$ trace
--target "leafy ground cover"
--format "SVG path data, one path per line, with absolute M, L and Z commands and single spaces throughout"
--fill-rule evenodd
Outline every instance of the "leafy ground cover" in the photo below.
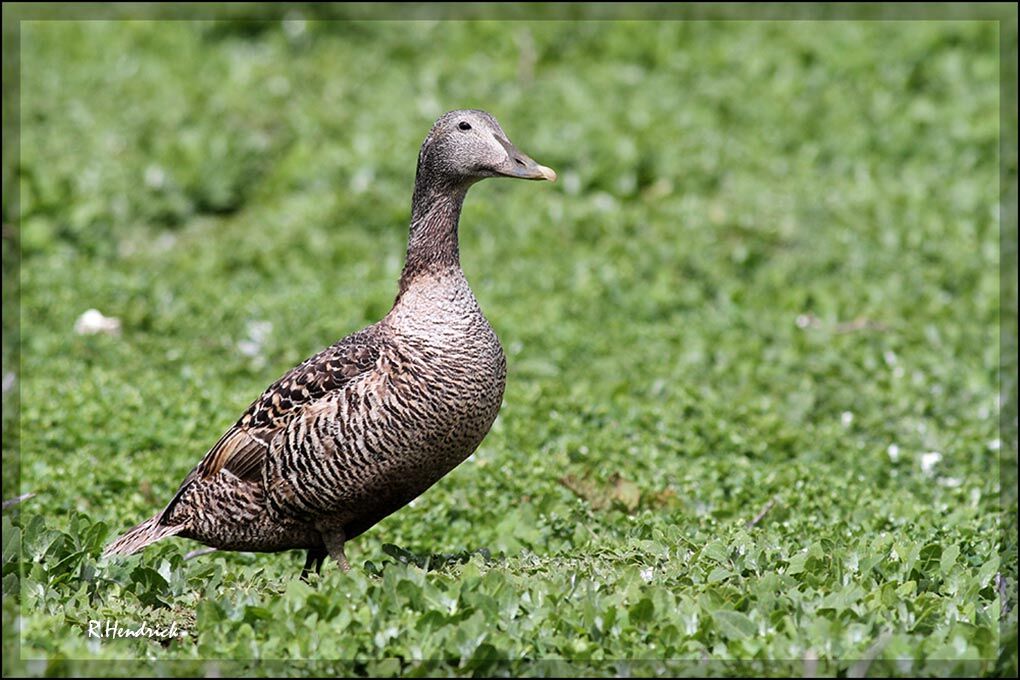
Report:
M 3 513 L 4 649 L 4 674 L 124 673 L 133 666 L 103 661 L 133 659 L 178 673 L 538 674 L 763 673 L 1016 674 L 1016 507 L 1000 509 L 997 464 L 1017 444 L 999 434 L 999 37 L 993 22 L 315 22 L 294 15 L 284 22 L 51 21 L 22 23 L 20 224 L 9 233 L 12 205 L 4 196 L 5 307 L 20 294 L 20 328 L 4 319 L 4 459 L 3 497 L 36 494 Z M 463 106 L 491 110 L 521 149 L 561 173 L 556 186 L 487 182 L 473 189 L 462 216 L 461 247 L 465 271 L 509 355 L 509 381 L 501 416 L 477 453 L 432 490 L 349 546 L 353 571 L 299 583 L 300 555 L 215 554 L 184 560 L 193 543 L 171 540 L 124 562 L 99 561 L 103 541 L 153 512 L 249 401 L 292 364 L 387 312 L 401 267 L 417 145 L 438 113 Z M 94 639 L 86 633 L 93 620 L 183 629 L 174 639 Z M 90 307 L 121 320 L 119 334 L 77 335 L 74 321 Z M 7 278 L 19 249 L 20 281 Z

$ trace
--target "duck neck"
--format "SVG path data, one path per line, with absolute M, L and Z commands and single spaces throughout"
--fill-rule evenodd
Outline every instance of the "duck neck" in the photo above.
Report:
M 459 268 L 458 222 L 464 199 L 468 189 L 468 185 L 452 185 L 431 182 L 419 172 L 413 196 L 411 221 L 406 260 L 400 280 L 400 295 L 404 292 L 414 279 L 421 274 L 455 267 Z

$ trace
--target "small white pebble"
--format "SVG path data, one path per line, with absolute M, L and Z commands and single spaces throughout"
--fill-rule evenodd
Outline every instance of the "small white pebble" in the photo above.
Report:
M 261 343 L 250 340 L 242 340 L 237 343 L 237 349 L 242 355 L 253 358 L 259 356 L 261 352 Z
M 273 325 L 271 321 L 255 320 L 247 322 L 247 329 L 249 336 L 253 341 L 261 343 L 269 337 L 273 329 Z
M 121 328 L 121 324 L 120 320 L 114 317 L 106 317 L 99 311 L 95 309 L 89 309 L 82 314 L 76 321 L 74 325 L 74 332 L 79 335 L 91 335 L 98 334 L 119 335 Z
M 597 192 L 591 199 L 590 203 L 597 211 L 605 213 L 614 212 L 618 206 L 616 199 L 611 194 L 604 192 Z
M 373 168 L 369 166 L 362 166 L 353 175 L 350 182 L 350 187 L 352 192 L 358 194 L 365 193 L 373 183 L 375 177 L 375 173 Z
M 941 453 L 933 451 L 931 452 L 923 453 L 920 458 L 920 466 L 923 473 L 930 474 L 933 472 L 935 466 L 941 461 L 942 457 Z
M 841 422 L 844 427 L 849 427 L 853 423 L 854 417 L 853 413 L 849 411 L 844 411 L 841 415 Z
M 166 173 L 164 169 L 157 165 L 148 165 L 144 172 L 144 183 L 148 188 L 157 190 L 163 188 L 166 182 Z
M 248 320 L 246 327 L 248 337 L 238 341 L 235 345 L 241 354 L 251 359 L 254 367 L 261 368 L 266 362 L 263 349 L 265 342 L 272 333 L 273 326 L 271 322 L 260 320 Z
M 299 38 L 307 31 L 307 22 L 300 14 L 292 13 L 287 16 L 282 23 L 285 34 L 291 39 Z
M 568 194 L 575 195 L 579 193 L 581 189 L 581 178 L 576 172 L 568 171 L 563 173 L 562 180 L 564 191 Z
M 900 447 L 896 444 L 890 444 L 887 449 L 887 453 L 889 457 L 892 462 L 896 462 L 899 460 L 900 452 Z

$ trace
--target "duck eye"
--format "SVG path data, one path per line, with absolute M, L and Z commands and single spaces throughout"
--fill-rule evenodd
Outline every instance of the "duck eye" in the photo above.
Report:
M 462 130 L 466 131 L 471 129 L 471 125 L 467 122 L 463 121 L 461 122 L 460 122 L 458 126 L 460 130 Z

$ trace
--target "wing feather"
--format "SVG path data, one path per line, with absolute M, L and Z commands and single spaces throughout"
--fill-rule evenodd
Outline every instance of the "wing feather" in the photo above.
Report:
M 286 428 L 287 424 L 330 393 L 343 387 L 356 377 L 371 370 L 380 357 L 380 340 L 370 327 L 320 352 L 288 372 L 265 390 L 190 472 L 171 501 L 160 515 L 158 523 L 167 523 L 187 488 L 197 480 L 210 478 L 225 470 L 246 481 L 260 481 L 273 438 Z

